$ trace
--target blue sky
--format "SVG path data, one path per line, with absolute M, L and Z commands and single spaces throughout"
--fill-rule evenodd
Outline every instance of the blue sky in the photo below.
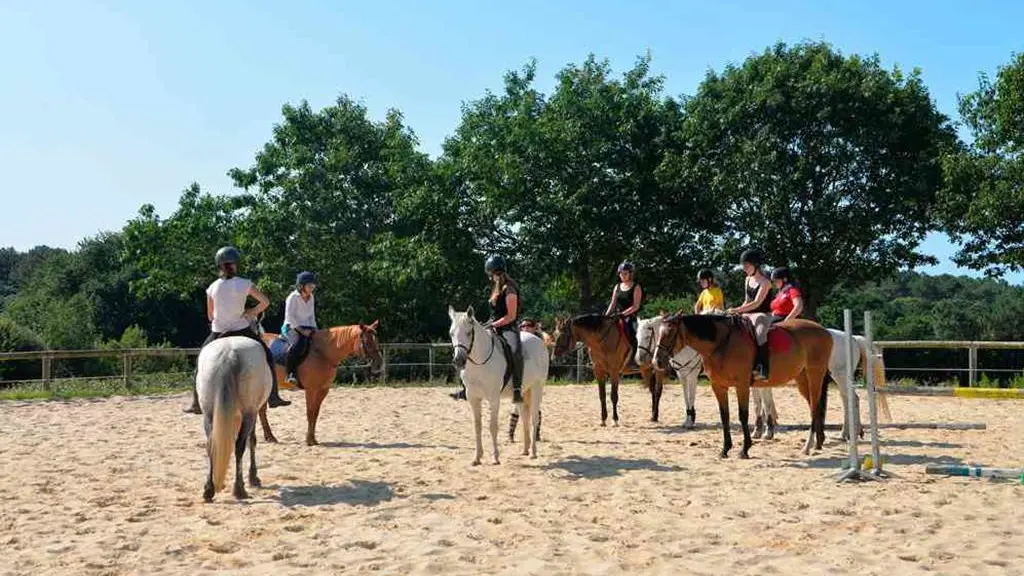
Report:
M 365 103 L 374 117 L 381 118 L 389 107 L 400 108 L 428 154 L 436 155 L 444 138 L 458 124 L 461 103 L 500 87 L 502 74 L 536 56 L 542 88 L 550 87 L 556 70 L 593 52 L 621 71 L 650 49 L 655 73 L 665 74 L 669 94 L 692 93 L 707 69 L 741 60 L 777 41 L 827 40 L 846 53 L 878 53 L 886 66 L 919 67 L 939 108 L 956 119 L 956 94 L 975 89 L 980 70 L 991 74 L 1016 51 L 1024 50 L 1024 4 L 1007 2 L 833 1 L 716 2 L 650 1 L 391 2 L 151 1 L 124 2 L 0 0 L 0 50 L 4 83 L 0 95 L 0 191 L 0 245 L 26 249 L 38 244 L 73 247 L 81 237 L 119 228 L 145 203 L 153 203 L 162 216 L 171 214 L 182 189 L 194 180 L 213 193 L 232 192 L 228 168 L 248 165 L 267 138 L 283 103 L 306 99 L 315 107 L 327 106 L 342 91 Z M 945 261 L 931 272 L 967 273 L 948 262 L 953 247 L 939 235 L 927 240 L 924 249 Z M 1024 273 L 1006 279 L 1024 284 Z

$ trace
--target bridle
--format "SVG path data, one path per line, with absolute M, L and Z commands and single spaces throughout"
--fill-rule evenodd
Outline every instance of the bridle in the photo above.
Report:
M 481 366 L 487 364 L 493 356 L 496 346 L 494 339 L 496 335 L 491 335 L 490 341 L 491 345 L 490 350 L 486 358 L 483 362 L 478 362 L 472 359 L 471 353 L 475 343 L 475 339 L 477 324 L 475 320 L 471 320 L 471 324 L 472 328 L 469 345 L 467 346 L 460 343 L 456 344 L 456 348 L 465 349 L 467 361 L 475 365 Z

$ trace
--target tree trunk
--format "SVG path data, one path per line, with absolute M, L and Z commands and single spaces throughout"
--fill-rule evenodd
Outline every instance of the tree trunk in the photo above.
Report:
M 575 277 L 579 287 L 580 304 L 581 310 L 587 310 L 593 305 L 593 289 L 590 276 L 589 269 L 586 264 L 582 264 L 575 270 Z

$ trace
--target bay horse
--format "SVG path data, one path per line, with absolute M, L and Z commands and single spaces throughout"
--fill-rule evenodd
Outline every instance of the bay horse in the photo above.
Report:
M 376 320 L 370 324 L 341 325 L 314 331 L 307 356 L 296 369 L 298 380 L 305 392 L 307 423 L 306 444 L 310 446 L 317 445 L 316 426 L 321 406 L 334 381 L 339 363 L 351 355 L 359 355 L 369 360 L 371 374 L 379 374 L 383 363 L 376 332 L 380 320 Z M 266 441 L 277 442 L 271 430 L 266 414 L 266 405 L 258 412 Z M 280 388 L 295 388 L 286 379 L 284 366 L 276 363 L 275 369 Z M 264 332 L 261 336 L 269 347 L 280 335 Z
M 656 386 L 653 380 L 657 376 L 652 366 L 640 366 L 640 370 L 627 368 L 631 345 L 625 333 L 620 319 L 597 313 L 579 315 L 569 319 L 560 316 L 556 317 L 554 357 L 563 357 L 581 341 L 589 350 L 593 365 L 594 375 L 598 383 L 599 395 L 601 403 L 601 426 L 606 426 L 608 413 L 606 398 L 606 381 L 610 380 L 613 424 L 618 427 L 619 416 L 617 409 L 619 396 L 618 389 L 621 376 L 639 373 L 647 386 L 653 391 Z
M 508 363 L 498 340 L 499 336 L 488 330 L 475 319 L 472 305 L 464 312 L 457 312 L 449 305 L 448 312 L 451 322 L 449 333 L 454 352 L 452 361 L 466 388 L 467 400 L 472 408 L 475 438 L 475 455 L 472 465 L 480 465 L 482 457 L 482 402 L 487 399 L 490 414 L 489 425 L 492 442 L 493 464 L 500 464 L 497 439 L 498 425 L 498 413 L 501 396 L 512 396 L 512 385 L 505 386 L 505 376 Z M 541 338 L 525 330 L 520 335 L 523 357 L 523 403 L 524 439 L 523 455 L 537 458 L 536 428 L 545 381 L 548 375 L 549 357 Z
M 795 380 L 799 391 L 807 402 L 811 415 L 811 425 L 803 450 L 804 455 L 809 455 L 813 439 L 817 439 L 816 448 L 820 449 L 825 440 L 824 423 L 828 364 L 833 346 L 831 334 L 823 326 L 810 320 L 796 319 L 775 324 L 768 330 L 769 370 L 768 379 L 755 378 L 752 370 L 757 347 L 752 326 L 743 317 L 710 315 L 677 315 L 665 319 L 660 329 L 655 354 L 655 365 L 662 370 L 669 368 L 669 358 L 688 345 L 700 354 L 718 403 L 723 430 L 722 458 L 727 458 L 732 445 L 729 421 L 728 388 L 736 387 L 739 417 L 744 437 L 740 458 L 749 458 L 749 449 L 752 444 L 749 426 L 749 401 L 751 387 L 783 387 Z
M 228 464 L 233 449 L 235 457 L 235 478 L 233 494 L 238 500 L 248 498 L 242 479 L 242 459 L 247 445 L 250 453 L 249 481 L 250 487 L 260 487 L 260 481 L 257 474 L 255 423 L 258 411 L 265 406 L 271 392 L 272 376 L 263 347 L 251 338 L 240 336 L 228 336 L 213 341 L 202 348 L 197 359 L 196 392 L 203 416 L 208 458 L 208 471 L 203 497 L 206 502 L 211 502 L 215 494 L 224 488 Z

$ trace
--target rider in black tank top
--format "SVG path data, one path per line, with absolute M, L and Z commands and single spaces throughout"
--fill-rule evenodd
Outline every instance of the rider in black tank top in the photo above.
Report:
M 614 288 L 611 301 L 606 312 L 606 316 L 615 313 L 622 315 L 625 322 L 625 329 L 626 335 L 630 342 L 631 349 L 627 364 L 627 368 L 638 369 L 635 359 L 637 344 L 637 332 L 638 322 L 637 315 L 642 307 L 643 290 L 634 280 L 634 266 L 631 262 L 623 261 L 617 269 L 621 280 Z M 641 302 L 634 310 L 630 310 L 634 305 L 638 291 L 640 296 Z M 621 289 L 621 285 L 627 282 L 631 285 L 627 290 Z

